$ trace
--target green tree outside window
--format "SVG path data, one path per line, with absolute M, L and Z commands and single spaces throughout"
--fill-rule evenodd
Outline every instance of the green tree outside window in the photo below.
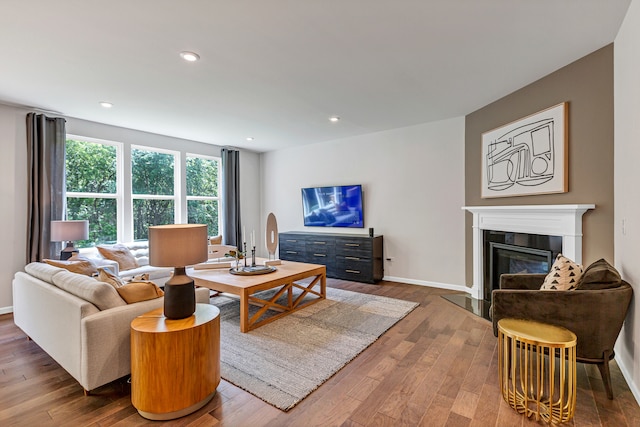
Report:
M 124 191 L 131 187 L 132 212 L 122 212 L 126 216 L 132 215 L 133 235 L 123 237 L 127 240 L 147 240 L 149 225 L 167 224 L 184 221 L 207 224 L 210 236 L 219 234 L 219 159 L 197 155 L 186 154 L 186 188 L 177 192 L 175 166 L 181 154 L 155 151 L 148 149 L 131 148 L 131 158 L 123 160 L 131 162 L 131 177 L 124 177 Z M 118 228 L 124 219 L 117 217 L 125 195 L 118 192 L 119 148 L 117 143 L 93 142 L 70 138 L 66 142 L 66 171 L 67 219 L 89 220 L 89 239 L 75 244 L 79 247 L 88 247 L 106 243 L 115 243 L 118 239 Z M 181 193 L 186 197 L 187 209 L 187 218 L 175 218 L 177 200 L 176 195 Z

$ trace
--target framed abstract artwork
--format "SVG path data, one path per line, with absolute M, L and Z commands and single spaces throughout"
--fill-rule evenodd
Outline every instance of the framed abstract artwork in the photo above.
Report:
M 482 134 L 482 161 L 481 198 L 503 197 L 568 192 L 568 103 L 564 102 Z

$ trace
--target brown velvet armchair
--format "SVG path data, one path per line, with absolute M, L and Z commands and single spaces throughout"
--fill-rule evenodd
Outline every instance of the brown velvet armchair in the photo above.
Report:
M 503 318 L 528 319 L 565 327 L 577 335 L 577 362 L 596 364 L 599 368 L 608 398 L 613 400 L 613 395 L 609 370 L 609 362 L 614 356 L 613 348 L 623 324 L 633 293 L 632 287 L 622 279 L 613 287 L 609 284 L 603 289 L 582 289 L 563 291 L 543 291 L 539 290 L 545 278 L 545 274 L 505 274 L 501 276 L 500 289 L 492 291 L 492 304 L 490 312 L 493 324 L 494 335 L 498 335 L 497 322 Z

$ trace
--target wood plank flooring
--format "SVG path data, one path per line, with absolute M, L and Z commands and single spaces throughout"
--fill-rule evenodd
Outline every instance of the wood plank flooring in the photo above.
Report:
M 193 414 L 170 422 L 151 422 L 139 416 L 130 401 L 130 388 L 125 378 L 101 387 L 85 398 L 81 386 L 14 325 L 12 315 L 0 315 L 0 426 L 137 426 L 141 425 L 202 426 L 346 426 L 461 426 L 484 427 L 525 426 L 543 424 L 517 414 L 502 400 L 498 384 L 496 342 L 489 322 L 472 314 L 439 297 L 451 291 L 390 282 L 371 285 L 328 279 L 328 286 L 420 302 L 419 306 L 355 359 L 289 412 L 283 412 L 223 380 L 212 402 Z M 640 409 L 614 361 L 611 366 L 615 400 L 607 400 L 596 366 L 578 364 L 578 391 L 576 415 L 568 426 L 640 426 Z

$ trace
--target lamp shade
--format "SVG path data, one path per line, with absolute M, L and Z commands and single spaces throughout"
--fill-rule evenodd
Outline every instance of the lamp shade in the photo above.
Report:
M 203 224 L 169 224 L 171 225 L 149 226 L 149 263 L 154 266 L 165 267 L 183 267 L 207 261 L 208 257 L 208 238 L 207 225 Z
M 71 241 L 86 240 L 89 236 L 89 224 L 87 220 L 70 220 L 66 221 L 61 220 L 57 221 L 51 221 L 51 242 Z

